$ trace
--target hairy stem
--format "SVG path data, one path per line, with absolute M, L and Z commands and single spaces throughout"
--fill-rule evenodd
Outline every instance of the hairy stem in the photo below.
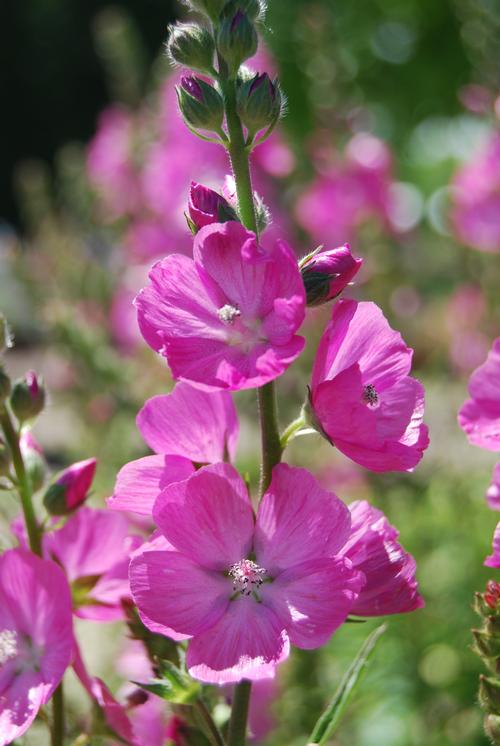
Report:
M 228 737 L 227 742 L 228 746 L 245 746 L 246 742 L 246 728 L 251 691 L 251 681 L 244 680 L 235 687 L 232 705 L 231 716 L 229 724 Z

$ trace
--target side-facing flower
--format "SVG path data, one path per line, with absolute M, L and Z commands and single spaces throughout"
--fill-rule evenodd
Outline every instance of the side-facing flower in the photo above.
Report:
M 496 510 L 500 510 L 500 462 L 497 462 L 494 469 L 491 482 L 486 492 L 486 499 L 488 504 L 491 509 Z
M 411 368 L 412 350 L 406 346 L 399 333 L 391 329 L 380 308 L 373 303 L 342 300 L 335 305 L 332 317 L 321 339 L 313 367 L 309 404 L 305 408 L 311 422 L 331 443 L 352 460 L 373 471 L 409 471 L 418 464 L 428 444 L 428 429 L 422 422 L 424 411 L 424 388 L 418 381 L 408 375 Z
M 485 566 L 496 568 L 500 568 L 500 521 L 496 527 L 494 534 L 493 541 L 493 554 L 487 557 L 484 563 Z
M 49 700 L 71 661 L 73 641 L 70 591 L 62 570 L 53 562 L 41 559 L 24 549 L 13 549 L 5 552 L 0 558 L 0 746 L 5 746 L 21 736 L 30 727 L 40 708 Z
M 188 206 L 189 216 L 193 226 L 193 230 L 199 230 L 207 225 L 226 222 L 230 220 L 237 220 L 237 216 L 235 211 L 222 195 L 215 191 L 198 183 L 192 182 L 190 186 Z
M 140 329 L 145 339 L 152 348 L 166 357 L 175 379 L 185 379 L 210 388 L 236 390 L 260 386 L 278 377 L 301 352 L 305 341 L 295 333 L 304 319 L 305 293 L 295 257 L 287 245 L 279 240 L 271 250 L 260 246 L 254 234 L 235 221 L 225 223 L 206 226 L 194 237 L 194 260 L 182 255 L 170 255 L 155 265 L 150 274 L 150 283 L 136 298 Z
M 365 573 L 366 581 L 352 609 L 351 613 L 361 616 L 376 616 L 401 613 L 413 611 L 424 606 L 424 602 L 418 591 L 418 585 L 415 577 L 416 565 L 414 558 L 404 550 L 398 541 L 399 533 L 388 521 L 384 514 L 366 501 L 356 501 L 349 505 L 352 521 L 351 534 L 341 553 L 352 561 L 353 567 Z
M 51 485 L 47 489 L 44 496 L 44 504 L 48 512 L 54 515 L 64 515 L 73 511 L 79 507 L 87 498 L 95 473 L 97 462 L 96 458 L 90 458 L 73 464 L 62 471 Z
M 360 269 L 364 260 L 353 257 L 348 244 L 329 250 L 316 250 L 304 258 L 299 264 L 306 292 L 307 306 L 316 306 L 336 298 L 351 281 Z
M 145 623 L 156 631 L 163 627 L 170 628 L 177 636 L 190 638 L 186 662 L 191 676 L 206 682 L 224 684 L 246 679 L 272 678 L 277 664 L 288 656 L 290 643 L 302 648 L 316 648 L 325 643 L 346 618 L 364 582 L 364 575 L 354 570 L 350 561 L 338 555 L 350 532 L 350 514 L 345 505 L 334 495 L 322 489 L 308 471 L 281 464 L 275 467 L 271 485 L 261 501 L 255 521 L 246 486 L 233 467 L 225 463 L 202 468 L 188 479 L 168 486 L 156 501 L 153 513 L 155 521 L 163 535 L 164 549 L 138 549 L 131 562 L 130 575 L 132 593 Z
M 151 516 L 155 499 L 169 483 L 186 479 L 194 470 L 193 462 L 197 464 L 213 463 L 234 458 L 238 439 L 239 427 L 236 411 L 230 393 L 223 391 L 206 392 L 180 381 L 170 394 L 156 396 L 148 400 L 137 416 L 137 426 L 144 440 L 157 455 L 147 456 L 127 464 L 119 471 L 113 495 L 108 501 L 108 506 L 113 509 L 130 511 Z
M 466 434 L 471 444 L 493 451 L 500 451 L 500 336 L 494 342 L 485 362 L 474 371 L 470 378 L 468 388 L 471 398 L 465 402 L 460 411 L 458 417 L 459 424 Z

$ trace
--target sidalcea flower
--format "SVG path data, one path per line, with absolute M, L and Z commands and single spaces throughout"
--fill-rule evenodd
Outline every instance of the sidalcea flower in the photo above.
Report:
M 46 473 L 46 462 L 42 448 L 31 432 L 30 428 L 23 428 L 19 441 L 20 448 L 24 463 L 25 468 L 29 477 L 33 491 L 40 489 L 44 482 Z
M 364 260 L 353 257 L 348 244 L 330 250 L 316 250 L 302 260 L 299 264 L 306 292 L 306 301 L 308 306 L 315 306 L 324 303 L 337 297 L 351 281 L 360 269 Z
M 207 225 L 214 223 L 221 223 L 237 219 L 235 211 L 231 206 L 219 193 L 200 184 L 192 182 L 190 187 L 188 209 L 190 218 L 195 229 L 198 230 Z
M 367 617 L 409 612 L 425 606 L 418 592 L 418 585 L 415 577 L 416 565 L 414 558 L 403 550 L 398 541 L 399 533 L 388 521 L 384 514 L 365 501 L 356 501 L 349 505 L 352 520 L 351 535 L 342 550 L 342 555 L 350 559 L 355 569 L 362 571 L 366 577 L 366 581 L 351 611 L 354 614 Z
M 496 462 L 498 463 L 495 465 L 490 485 L 487 490 L 486 495 L 486 499 L 488 504 L 491 509 L 496 510 L 500 510 L 500 462 Z
M 320 342 L 313 368 L 308 415 L 314 425 L 331 443 L 352 460 L 373 471 L 409 471 L 418 464 L 428 444 L 428 430 L 422 422 L 424 411 L 424 390 L 422 385 L 408 375 L 411 368 L 412 350 L 406 346 L 399 333 L 391 329 L 380 308 L 373 303 L 341 300 L 334 307 L 333 314 Z
M 95 473 L 97 461 L 94 457 L 74 464 L 62 471 L 48 488 L 45 493 L 43 503 L 48 512 L 53 515 L 65 515 L 77 509 L 87 498 Z
M 363 574 L 354 570 L 351 561 L 339 554 L 350 533 L 350 514 L 344 504 L 334 495 L 323 490 L 308 471 L 281 464 L 274 468 L 271 485 L 262 499 L 255 520 L 247 489 L 240 475 L 227 463 L 202 468 L 186 480 L 171 485 L 164 490 L 155 503 L 153 515 L 161 534 L 152 544 L 135 552 L 129 568 L 132 593 L 145 624 L 155 631 L 168 630 L 175 639 L 191 638 L 187 650 L 186 664 L 191 675 L 205 682 L 224 684 L 246 679 L 254 680 L 273 677 L 276 665 L 288 656 L 290 643 L 302 648 L 316 648 L 325 643 L 346 618 L 364 582 Z
M 493 554 L 487 557 L 483 565 L 490 567 L 495 568 L 500 568 L 500 522 L 498 522 L 494 533 L 493 542 Z
M 255 235 L 235 221 L 206 226 L 194 237 L 194 260 L 174 254 L 157 263 L 150 272 L 150 284 L 136 297 L 139 325 L 143 336 L 152 348 L 166 357 L 175 379 L 185 379 L 209 388 L 235 390 L 250 388 L 262 385 L 280 376 L 302 351 L 304 339 L 295 334 L 304 317 L 305 297 L 303 285 L 294 255 L 286 243 L 278 241 L 271 250 L 258 245 Z
M 0 746 L 9 744 L 26 732 L 35 718 L 41 706 L 47 702 L 60 682 L 71 660 L 73 643 L 70 591 L 62 570 L 53 562 L 41 559 L 24 549 L 13 549 L 5 552 L 0 558 Z
M 13 386 L 10 401 L 11 406 L 14 413 L 20 422 L 22 422 L 35 417 L 41 413 L 45 405 L 45 389 L 42 381 L 34 371 L 28 371 L 23 378 L 15 382 Z
M 500 451 L 500 336 L 494 342 L 485 362 L 474 371 L 470 379 L 468 388 L 471 398 L 465 402 L 460 411 L 458 417 L 459 424 L 466 434 L 471 444 L 493 451 Z
M 196 388 L 187 383 L 179 382 L 171 394 L 152 397 L 147 402 L 137 416 L 138 428 L 144 440 L 157 455 L 144 457 L 126 464 L 118 474 L 113 496 L 108 500 L 108 506 L 113 509 L 130 511 L 151 516 L 154 502 L 162 490 L 172 482 L 186 479 L 194 470 L 193 462 L 197 464 L 212 463 L 234 458 L 238 439 L 239 427 L 236 411 L 230 394 L 224 391 L 206 392 Z

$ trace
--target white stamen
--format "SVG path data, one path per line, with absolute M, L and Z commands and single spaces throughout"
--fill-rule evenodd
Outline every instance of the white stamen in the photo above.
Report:
M 0 665 L 4 664 L 13 658 L 17 656 L 18 652 L 17 641 L 17 635 L 15 631 L 5 629 L 7 630 L 0 631 Z
M 220 308 L 217 312 L 219 319 L 223 322 L 228 324 L 232 324 L 235 318 L 240 317 L 241 313 L 239 309 L 233 306 L 226 304 Z
M 249 596 L 261 586 L 267 573 L 265 569 L 261 567 L 251 560 L 243 559 L 232 565 L 229 571 L 229 575 L 233 580 L 233 588 L 235 592 L 239 592 L 242 595 Z

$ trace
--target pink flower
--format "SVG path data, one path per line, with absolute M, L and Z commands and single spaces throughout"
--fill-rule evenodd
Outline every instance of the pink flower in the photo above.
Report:
M 480 152 L 475 154 L 472 160 L 463 166 L 453 180 L 453 209 L 452 218 L 457 235 L 465 244 L 484 252 L 500 252 L 500 133 L 495 131 Z
M 498 522 L 494 533 L 493 542 L 493 554 L 487 557 L 484 563 L 485 566 L 496 568 L 500 568 L 500 522 Z
M 365 574 L 366 581 L 352 609 L 352 613 L 361 616 L 376 616 L 409 612 L 424 606 L 424 602 L 418 591 L 418 585 L 415 577 L 416 565 L 414 558 L 403 550 L 398 541 L 399 533 L 388 521 L 383 513 L 370 505 L 367 501 L 355 501 L 349 505 L 352 522 L 351 535 L 342 550 L 343 555 L 351 560 L 353 567 Z
M 77 462 L 62 471 L 57 478 L 49 487 L 45 493 L 44 498 L 44 504 L 49 513 L 53 515 L 64 515 L 73 511 L 81 505 L 87 498 L 95 473 L 97 461 L 94 457 L 80 462 Z
M 13 549 L 5 552 L 0 558 L 0 745 L 5 746 L 23 735 L 31 725 L 41 707 L 49 700 L 71 661 L 73 641 L 70 591 L 62 570 L 53 562 L 41 559 L 24 549 Z
M 113 496 L 108 501 L 108 506 L 113 509 L 130 511 L 150 516 L 155 499 L 169 483 L 186 479 L 194 470 L 193 462 L 198 464 L 222 461 L 227 457 L 234 459 L 238 438 L 239 428 L 236 411 L 230 394 L 224 391 L 206 392 L 196 388 L 187 383 L 179 382 L 171 394 L 152 397 L 147 402 L 137 416 L 137 425 L 145 441 L 158 455 L 145 457 L 125 465 L 118 474 Z
M 190 675 L 205 682 L 223 684 L 248 679 L 272 678 L 277 664 L 288 656 L 290 643 L 305 649 L 322 646 L 346 618 L 364 582 L 364 576 L 352 569 L 351 561 L 338 555 L 349 534 L 351 517 L 344 504 L 334 495 L 323 490 L 308 471 L 281 464 L 275 467 L 271 485 L 261 501 L 255 521 L 245 483 L 233 467 L 224 463 L 202 468 L 188 479 L 168 486 L 156 501 L 153 516 L 162 533 L 163 548 L 138 550 L 131 561 L 130 579 L 133 596 L 146 624 L 158 632 L 158 625 L 171 629 L 178 636 L 190 638 L 186 661 Z
M 459 424 L 466 434 L 471 444 L 493 451 L 500 451 L 500 336 L 494 342 L 485 362 L 474 371 L 470 378 L 468 388 L 471 398 L 465 402 L 460 411 L 458 417 Z
M 409 471 L 418 464 L 428 444 L 428 430 L 422 422 L 424 410 L 424 390 L 422 385 L 408 375 L 411 367 L 412 350 L 406 346 L 399 333 L 391 329 L 381 310 L 373 303 L 341 300 L 334 307 L 333 314 L 320 342 L 313 368 L 310 398 L 310 416 L 315 427 L 343 453 L 354 461 L 373 471 Z
M 182 255 L 170 255 L 155 265 L 150 274 L 150 284 L 135 298 L 142 335 L 151 347 L 165 356 L 176 379 L 185 379 L 212 388 L 236 390 L 260 386 L 278 377 L 301 352 L 305 340 L 295 334 L 304 317 L 305 298 L 303 284 L 292 251 L 284 242 L 277 242 L 272 249 L 265 249 L 258 244 L 254 235 L 237 222 L 209 225 L 199 231 L 194 240 L 194 261 Z
M 308 306 L 316 306 L 333 299 L 339 295 L 355 276 L 361 267 L 363 260 L 354 258 L 351 253 L 349 244 L 330 250 L 322 250 L 315 252 L 300 263 L 302 277 L 306 291 L 306 301 Z
M 494 468 L 491 484 L 487 490 L 486 495 L 486 499 L 488 504 L 491 509 L 496 510 L 500 510 L 500 462 L 497 462 Z
M 190 187 L 188 208 L 190 217 L 194 225 L 198 230 L 207 225 L 224 222 L 228 220 L 236 220 L 236 214 L 233 209 L 225 199 L 215 191 L 193 181 Z

